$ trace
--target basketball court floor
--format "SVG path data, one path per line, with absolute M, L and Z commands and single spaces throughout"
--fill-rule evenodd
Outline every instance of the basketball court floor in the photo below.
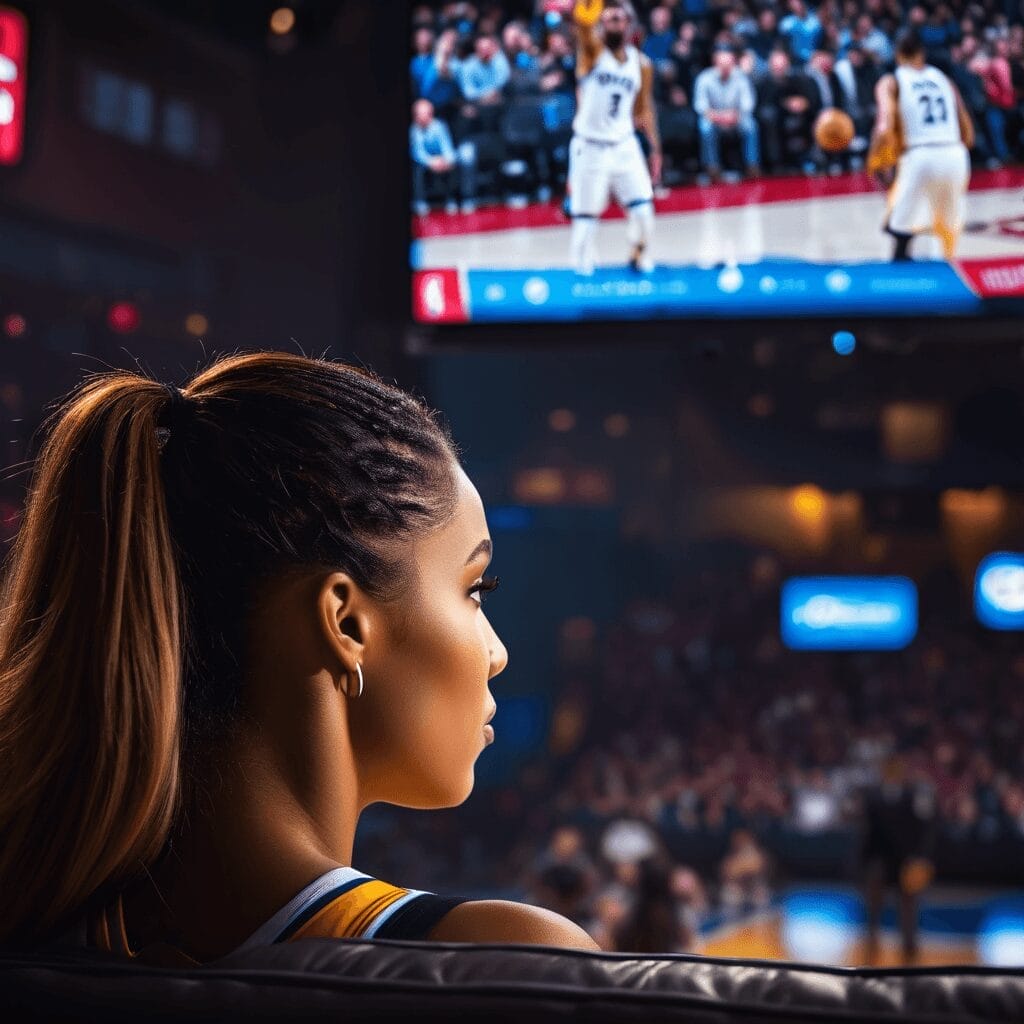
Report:
M 709 187 L 691 186 L 673 190 L 656 202 L 657 219 L 652 255 L 657 264 L 697 266 L 781 259 L 830 263 L 888 260 L 893 241 L 880 230 L 885 214 L 885 194 L 863 173 L 833 178 L 778 178 Z M 414 265 L 417 269 L 452 268 L 569 269 L 569 223 L 557 201 L 519 209 L 487 208 L 468 215 L 435 213 L 413 219 Z M 967 201 L 967 223 L 956 255 L 960 259 L 994 259 L 1024 255 L 1024 168 L 974 172 Z M 628 250 L 623 215 L 613 203 L 598 229 L 598 265 L 623 266 Z M 912 253 L 918 259 L 940 259 L 937 239 L 924 235 L 915 241 Z
M 882 967 L 973 965 L 999 962 L 1005 966 L 1024 966 L 1024 906 L 1020 894 L 979 891 L 938 890 L 928 897 L 920 910 L 919 954 L 912 964 L 903 960 L 894 904 L 885 910 L 874 956 L 869 953 L 858 898 L 849 889 L 817 890 L 821 909 L 809 912 L 806 897 L 795 904 L 785 895 L 767 909 L 730 921 L 714 924 L 704 931 L 694 952 L 709 956 L 824 963 L 833 966 L 871 966 Z

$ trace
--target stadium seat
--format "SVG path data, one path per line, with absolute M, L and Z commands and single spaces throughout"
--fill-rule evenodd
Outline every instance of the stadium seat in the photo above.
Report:
M 476 146 L 477 188 L 479 198 L 489 197 L 498 198 L 501 192 L 501 181 L 500 168 L 507 156 L 507 149 L 503 135 L 499 132 L 486 132 L 466 137 Z
M 891 1020 L 906 1024 L 1024 1020 L 1024 979 L 1019 972 L 999 968 L 848 969 L 688 956 L 642 956 L 519 945 L 311 939 L 259 948 L 192 970 L 129 965 L 99 953 L 37 956 L 0 955 L 0 999 L 6 1022 L 33 1020 L 89 1021 L 274 1020 L 501 1021 L 529 1020 L 533 1024 L 574 1021 L 667 1022 L 790 1024 L 795 1020 L 855 1024 Z
M 541 102 L 535 97 L 527 97 L 518 100 L 509 106 L 502 121 L 502 134 L 504 138 L 508 157 L 501 167 L 502 178 L 507 189 L 514 194 L 525 194 L 536 186 L 548 184 L 550 173 L 547 152 L 547 138 Z
M 678 108 L 663 106 L 658 111 L 659 134 L 661 138 L 663 152 L 671 161 L 671 167 L 666 167 L 666 171 L 676 178 L 681 178 L 686 169 L 696 169 L 698 163 L 699 139 L 696 114 L 688 107 Z

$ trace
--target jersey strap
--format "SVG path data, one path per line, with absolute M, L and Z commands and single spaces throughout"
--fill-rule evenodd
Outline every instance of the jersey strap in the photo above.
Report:
M 455 906 L 468 901 L 468 897 L 442 896 L 424 891 L 402 888 L 374 878 L 368 877 L 354 880 L 334 889 L 327 891 L 290 922 L 274 941 L 279 943 L 307 938 L 377 938 L 414 939 L 425 938 L 434 925 Z

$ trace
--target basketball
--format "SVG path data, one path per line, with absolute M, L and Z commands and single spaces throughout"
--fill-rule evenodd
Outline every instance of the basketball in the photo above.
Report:
M 814 134 L 816 141 L 821 148 L 828 152 L 840 152 L 846 149 L 853 139 L 855 132 L 854 124 L 850 116 L 836 107 L 824 109 L 816 119 L 814 126 Z

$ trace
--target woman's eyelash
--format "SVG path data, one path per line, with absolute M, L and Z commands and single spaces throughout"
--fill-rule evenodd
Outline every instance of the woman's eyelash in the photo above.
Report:
M 500 578 L 496 576 L 485 576 L 477 583 L 472 586 L 469 593 L 471 594 L 479 592 L 481 596 L 481 603 L 483 602 L 485 594 L 492 592 L 499 586 Z

